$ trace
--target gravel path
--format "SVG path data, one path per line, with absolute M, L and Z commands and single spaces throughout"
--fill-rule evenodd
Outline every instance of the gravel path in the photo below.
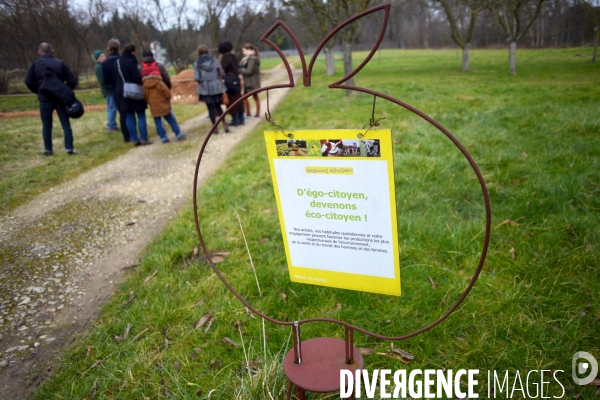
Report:
M 172 141 L 164 145 L 157 140 L 154 145 L 134 148 L 122 156 L 83 174 L 73 180 L 51 189 L 7 215 L 0 216 L 0 310 L 0 392 L 5 399 L 27 398 L 52 370 L 52 361 L 64 346 L 72 342 L 75 334 L 81 332 L 108 298 L 128 267 L 136 264 L 141 251 L 149 242 L 191 197 L 195 163 L 206 133 L 190 136 L 185 142 Z M 264 119 L 248 118 L 245 126 L 232 128 L 232 133 L 213 136 L 207 147 L 198 182 L 203 182 L 216 170 L 231 148 Z M 265 72 L 264 85 L 287 82 L 287 72 L 281 66 Z M 210 125 L 205 113 L 181 125 L 184 132 L 199 127 L 201 132 L 208 132 Z M 272 111 L 287 93 L 287 88 L 270 92 L 270 106 Z M 261 110 L 267 110 L 264 99 Z

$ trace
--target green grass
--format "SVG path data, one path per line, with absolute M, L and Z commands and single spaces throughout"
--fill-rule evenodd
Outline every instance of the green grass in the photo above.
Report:
M 31 110 L 39 110 L 39 103 L 35 94 L 28 92 L 20 94 L 0 97 L 0 113 L 9 112 L 15 112 Z M 80 91 L 75 91 L 76 96 L 85 106 L 105 104 L 105 99 L 103 98 L 99 89 L 88 89 Z
M 260 66 L 261 70 L 265 70 L 270 69 L 282 63 L 280 58 L 279 57 L 276 57 L 272 58 L 261 58 L 260 62 Z
M 419 108 L 447 127 L 467 148 L 480 167 L 488 185 L 493 210 L 492 241 L 482 276 L 462 306 L 439 327 L 395 345 L 417 356 L 409 367 L 384 355 L 365 356 L 366 368 L 479 369 L 480 391 L 484 395 L 487 370 L 506 371 L 557 370 L 569 397 L 592 398 L 596 389 L 575 386 L 570 377 L 572 354 L 581 350 L 600 356 L 598 337 L 600 314 L 600 229 L 600 65 L 587 63 L 589 49 L 518 51 L 518 76 L 509 76 L 505 51 L 472 51 L 471 73 L 460 73 L 460 58 L 455 51 L 383 51 L 356 79 L 356 84 L 387 93 Z M 318 316 L 342 319 L 382 334 L 402 335 L 436 320 L 459 297 L 473 273 L 481 249 L 484 220 L 480 189 L 465 160 L 444 136 L 432 126 L 400 108 L 378 100 L 375 118 L 385 117 L 381 127 L 393 129 L 403 296 L 399 298 L 292 283 L 289 279 L 262 132 L 271 125 L 263 124 L 237 148 L 218 174 L 199 190 L 200 223 L 209 250 L 231 252 L 219 268 L 243 297 L 273 317 L 289 320 Z M 191 208 L 186 206 L 147 249 L 140 264 L 122 284 L 93 327 L 79 338 L 34 398 L 81 399 L 96 385 L 99 399 L 176 398 L 270 398 L 282 398 L 286 382 L 279 366 L 282 355 L 290 349 L 290 329 L 266 323 L 267 357 L 263 357 L 261 320 L 249 318 L 242 304 L 225 287 L 203 261 L 191 257 L 197 241 Z M 341 64 L 336 77 L 325 77 L 323 63 L 316 64 L 312 88 L 297 87 L 273 115 L 278 124 L 293 129 L 362 127 L 370 118 L 372 97 L 327 89 L 327 84 L 340 78 Z M 333 324 L 304 324 L 303 338 L 322 336 L 342 337 L 342 330 Z M 386 353 L 391 344 L 358 334 L 354 344 Z M 240 215 L 263 294 L 259 295 L 235 213 Z M 196 322 L 208 311 L 217 318 L 208 332 L 195 329 Z M 244 364 L 246 351 L 262 370 L 251 379 Z M 129 322 L 133 325 L 126 342 L 115 341 Z M 244 344 L 244 348 L 223 343 L 224 336 Z M 551 395 L 561 395 L 560 386 L 551 384 Z M 128 304 L 130 290 L 134 292 L 134 300 Z M 430 277 L 438 284 L 432 291 Z M 94 352 L 87 358 L 88 345 Z M 155 278 L 145 281 L 157 269 Z
M 1 120 L 0 143 L 0 212 L 5 212 L 23 203 L 41 192 L 68 180 L 90 169 L 119 156 L 132 149 L 132 144 L 124 143 L 121 133 L 108 135 L 105 131 L 106 123 L 106 110 L 87 111 L 81 119 L 71 121 L 75 146 L 79 154 L 75 156 L 68 156 L 64 151 L 64 139 L 58 116 L 54 113 L 53 126 L 53 142 L 54 156 L 48 157 L 43 155 L 42 123 L 39 117 L 25 117 Z M 173 107 L 179 124 L 205 111 L 205 106 L 180 104 Z M 154 123 L 148 111 L 147 119 L 150 138 L 157 139 Z

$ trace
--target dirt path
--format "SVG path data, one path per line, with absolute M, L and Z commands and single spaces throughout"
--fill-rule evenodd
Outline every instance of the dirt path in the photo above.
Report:
M 28 397 L 53 370 L 53 361 L 64 347 L 74 340 L 75 335 L 82 332 L 122 279 L 127 268 L 136 264 L 141 251 L 149 242 L 191 197 L 195 162 L 205 134 L 191 136 L 187 141 L 162 144 L 157 139 L 154 145 L 134 148 L 122 156 L 46 192 L 7 215 L 0 216 L 0 355 L 0 397 L 4 399 L 19 399 Z M 262 118 L 248 118 L 245 126 L 232 128 L 232 133 L 215 135 L 207 147 L 199 179 L 202 183 L 216 170 L 231 148 L 261 122 Z M 265 72 L 264 86 L 287 81 L 287 72 L 281 67 Z M 206 113 L 182 124 L 183 132 L 199 126 L 207 133 L 211 126 Z M 287 93 L 284 88 L 270 92 L 270 106 L 272 111 Z M 266 110 L 266 102 L 262 101 L 262 110 Z

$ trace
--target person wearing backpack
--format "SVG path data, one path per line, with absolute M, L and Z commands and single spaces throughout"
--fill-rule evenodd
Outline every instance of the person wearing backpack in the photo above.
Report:
M 164 65 L 156 61 L 154 57 L 154 53 L 150 50 L 143 50 L 142 55 L 142 64 L 138 68 L 142 74 L 142 69 L 144 64 L 151 63 L 155 63 L 155 65 L 158 69 L 160 71 L 160 75 L 164 83 L 170 91 L 172 88 L 172 83 L 169 75 Z
M 231 106 L 236 101 L 241 98 L 241 83 L 239 77 L 239 66 L 238 61 L 233 51 L 233 46 L 231 42 L 226 41 L 219 44 L 218 49 L 222 69 L 225 71 L 223 78 Z M 244 103 L 240 102 L 235 106 L 230 108 L 230 114 L 232 115 L 232 119 L 229 125 L 232 126 L 245 125 Z M 233 85 L 228 84 L 231 81 Z
M 181 141 L 186 139 L 187 135 L 181 132 L 178 124 L 172 110 L 170 102 L 171 96 L 171 92 L 166 84 L 163 80 L 161 70 L 158 63 L 153 59 L 153 55 L 151 51 L 146 50 L 143 52 L 144 60 L 153 60 L 142 62 L 141 74 L 143 83 L 144 98 L 148 104 L 152 115 L 154 119 L 157 132 L 163 143 L 169 143 L 166 131 L 163 125 L 162 118 L 164 118 L 170 125 L 178 140 Z
M 72 90 L 78 83 L 77 79 L 67 64 L 54 56 L 54 51 L 51 45 L 44 42 L 39 45 L 38 52 L 40 59 L 30 64 L 24 80 L 26 85 L 31 91 L 37 95 L 42 123 L 42 132 L 45 150 L 43 154 L 47 156 L 53 155 L 52 136 L 52 127 L 53 123 L 52 112 L 56 110 L 63 130 L 65 149 L 68 155 L 72 155 L 76 154 L 73 142 L 73 135 L 68 114 L 67 115 L 66 107 L 61 99 L 60 87 L 57 88 L 55 93 L 39 89 L 53 87 L 50 82 L 45 82 L 51 79 L 58 80 Z

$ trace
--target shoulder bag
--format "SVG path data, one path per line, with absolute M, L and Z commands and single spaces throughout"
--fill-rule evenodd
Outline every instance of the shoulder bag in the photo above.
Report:
M 68 116 L 75 119 L 80 118 L 84 113 L 84 105 L 75 96 L 74 91 L 68 86 L 41 60 L 39 60 L 39 64 L 43 70 L 43 74 L 44 78 L 41 83 L 38 90 L 48 98 L 57 103 L 64 105 Z
M 222 99 L 221 103 L 226 106 L 228 106 L 230 102 L 229 103 L 229 98 L 224 85 L 222 76 L 221 69 L 218 65 L 217 68 L 219 73 L 219 77 L 221 82 L 222 91 L 223 91 L 222 95 Z
M 123 76 L 120 65 L 120 60 L 121 59 L 117 60 L 118 71 L 123 82 L 123 97 L 128 99 L 137 100 L 144 100 L 144 94 L 142 86 L 136 83 L 132 83 L 126 82 Z
M 227 92 L 236 93 L 241 92 L 241 84 L 237 67 L 236 67 L 231 58 L 228 54 L 226 56 L 228 59 L 234 70 L 235 75 L 226 75 L 223 77 L 225 85 L 227 89 Z

